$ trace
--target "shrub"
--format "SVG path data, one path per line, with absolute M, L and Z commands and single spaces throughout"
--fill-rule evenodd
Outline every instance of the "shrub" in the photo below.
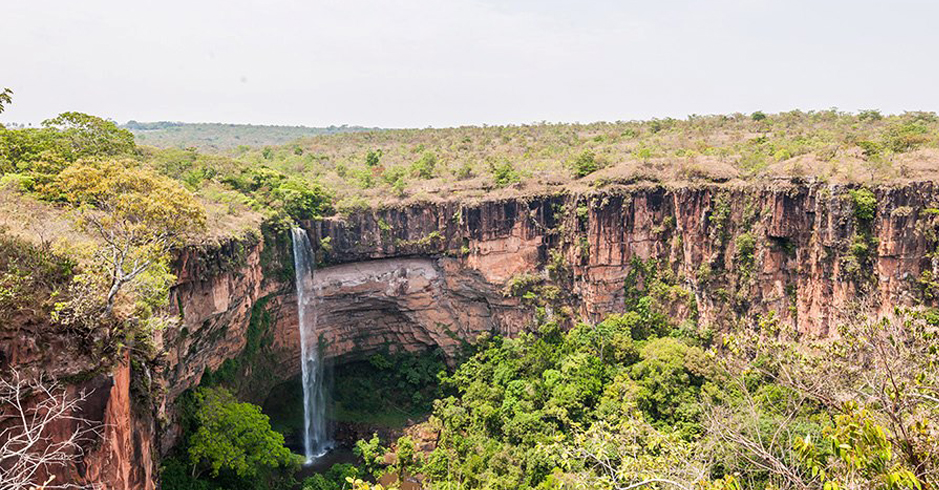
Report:
M 735 241 L 737 258 L 741 265 L 747 268 L 753 265 L 754 259 L 754 254 L 756 246 L 756 241 L 752 234 L 748 233 L 743 233 L 737 237 Z
M 868 109 L 859 111 L 858 120 L 863 121 L 878 121 L 884 118 L 883 117 L 880 111 L 875 109 Z
M 505 161 L 499 164 L 495 164 L 491 165 L 491 169 L 494 179 L 496 187 L 505 187 L 514 183 L 520 182 L 520 177 L 514 166 L 509 161 Z
M 852 202 L 854 215 L 857 220 L 864 222 L 870 222 L 874 217 L 876 212 L 877 204 L 876 196 L 869 189 L 863 188 L 849 191 Z
M 473 177 L 474 175 L 473 166 L 468 162 L 464 162 L 457 170 L 455 174 L 458 180 L 465 180 Z
M 884 139 L 884 146 L 894 152 L 901 153 L 913 150 L 925 143 L 929 141 L 927 126 L 921 122 L 917 121 L 911 121 L 899 125 L 895 125 L 889 128 L 886 133 Z
M 290 178 L 276 189 L 276 193 L 283 202 L 284 210 L 288 215 L 295 219 L 317 219 L 332 212 L 332 197 L 326 189 L 317 183 L 313 183 L 297 178 Z
M 420 159 L 412 164 L 411 168 L 412 174 L 423 179 L 430 179 L 434 177 L 437 163 L 437 158 L 435 154 L 431 152 L 425 152 Z
M 581 178 L 586 176 L 598 170 L 600 166 L 593 152 L 585 151 L 578 156 L 571 164 L 573 170 L 576 177 Z
M 382 155 L 382 150 L 378 149 L 380 150 L 375 151 L 370 149 L 366 155 L 365 163 L 368 167 L 373 168 L 378 166 L 380 162 L 380 158 Z

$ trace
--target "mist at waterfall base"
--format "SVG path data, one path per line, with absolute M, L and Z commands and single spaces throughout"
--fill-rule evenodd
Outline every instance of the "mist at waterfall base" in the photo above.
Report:
M 306 231 L 301 228 L 292 228 L 292 236 L 296 281 L 301 352 L 301 364 L 304 418 L 303 439 L 304 453 L 307 465 L 328 453 L 334 445 L 330 437 L 327 419 L 328 395 L 328 382 L 317 330 L 316 300 L 313 282 L 315 266 L 312 248 Z

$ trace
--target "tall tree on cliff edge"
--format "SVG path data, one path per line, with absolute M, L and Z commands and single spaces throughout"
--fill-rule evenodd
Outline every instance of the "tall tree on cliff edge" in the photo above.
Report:
M 101 242 L 93 260 L 101 267 L 87 278 L 96 283 L 92 291 L 105 290 L 103 313 L 106 318 L 111 315 L 120 292 L 146 275 L 151 275 L 145 283 L 157 286 L 149 288 L 159 295 L 164 294 L 172 280 L 169 268 L 170 250 L 181 243 L 187 235 L 201 231 L 205 228 L 205 211 L 193 195 L 177 183 L 131 161 L 108 161 L 104 162 L 80 162 L 70 166 L 59 174 L 51 192 L 58 192 L 63 199 L 76 205 L 78 209 L 77 221 L 79 226 Z M 146 300 L 147 292 L 136 295 L 137 305 Z M 78 307 L 72 312 L 85 319 L 88 315 L 80 313 L 86 308 Z M 99 306 L 95 300 L 86 305 L 95 310 Z

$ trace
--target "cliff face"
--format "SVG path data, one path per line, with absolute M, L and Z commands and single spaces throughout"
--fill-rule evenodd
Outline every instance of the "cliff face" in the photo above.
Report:
M 494 201 L 471 205 L 447 204 L 384 210 L 316 224 L 317 237 L 329 244 L 328 261 L 347 262 L 399 256 L 441 255 L 457 257 L 464 268 L 478 272 L 491 284 L 500 285 L 519 273 L 540 271 L 553 252 L 560 254 L 573 273 L 573 303 L 584 315 L 596 319 L 624 308 L 624 283 L 635 261 L 656 261 L 657 267 L 671 269 L 696 299 L 700 322 L 718 326 L 739 316 L 752 318 L 772 311 L 803 332 L 824 335 L 860 300 L 885 313 L 895 305 L 910 303 L 920 292 L 922 273 L 934 274 L 936 188 L 931 182 L 875 189 L 876 212 L 872 220 L 858 220 L 850 189 L 835 186 L 782 183 L 769 186 L 640 187 L 588 194 L 536 197 L 521 201 Z
M 485 331 L 511 335 L 533 324 L 534 309 L 503 293 L 520 274 L 545 275 L 545 265 L 559 263 L 569 272 L 562 289 L 575 312 L 595 320 L 624 308 L 626 279 L 639 260 L 673 272 L 677 283 L 693 297 L 695 307 L 673 310 L 677 316 L 697 315 L 699 322 L 715 327 L 771 313 L 806 334 L 825 335 L 861 303 L 884 313 L 923 296 L 923 273 L 935 274 L 934 261 L 937 191 L 931 182 L 875 189 L 876 211 L 871 220 L 858 219 L 850 189 L 827 185 L 781 183 L 763 186 L 706 185 L 695 187 L 636 186 L 581 195 L 561 194 L 513 200 L 415 205 L 357 213 L 346 218 L 304 223 L 322 264 L 314 276 L 318 302 L 318 326 L 332 357 L 363 356 L 381 348 L 410 349 L 438 346 L 450 355 Z M 253 333 L 248 331 L 252 313 L 267 316 L 265 349 L 277 360 L 266 374 L 271 382 L 298 374 L 299 343 L 289 243 L 279 242 L 275 254 L 262 242 L 242 247 L 243 260 L 232 260 L 232 250 L 219 250 L 212 256 L 183 255 L 173 298 L 184 319 L 180 329 L 167 333 L 169 399 L 197 383 L 205 367 L 214 370 L 243 351 Z M 261 258 L 269 254 L 267 267 L 278 273 L 265 272 Z
M 931 299 L 938 265 L 935 259 L 938 192 L 932 182 L 874 189 L 874 213 L 867 217 L 848 188 L 815 184 L 776 183 L 760 186 L 705 185 L 693 187 L 640 186 L 602 190 L 582 195 L 560 194 L 474 203 L 438 203 L 360 212 L 344 218 L 304 224 L 321 263 L 315 273 L 318 325 L 329 356 L 341 361 L 386 348 L 412 350 L 438 346 L 451 357 L 482 333 L 514 334 L 534 324 L 536 314 L 556 314 L 560 304 L 537 312 L 532 302 L 508 293 L 521 277 L 555 283 L 565 306 L 578 316 L 596 319 L 624 309 L 631 272 L 641 265 L 667 272 L 691 300 L 672 308 L 677 317 L 692 317 L 714 328 L 771 314 L 808 335 L 827 335 L 859 305 L 887 314 L 896 306 Z M 158 410 L 160 442 L 142 425 L 123 414 L 121 370 L 117 371 L 104 413 L 116 422 L 115 444 L 107 443 L 88 464 L 89 471 L 112 472 L 111 481 L 149 481 L 152 470 L 128 471 L 116 454 L 145 458 L 150 447 L 168 450 L 176 440 L 173 402 L 184 390 L 197 385 L 208 370 L 216 376 L 237 371 L 241 395 L 260 401 L 274 383 L 299 374 L 299 342 L 289 234 L 270 232 L 265 239 L 230 243 L 218 249 L 182 252 L 177 263 L 178 282 L 171 292 L 171 308 L 182 317 L 181 324 L 163 333 L 164 367 L 156 376 L 165 382 L 167 396 Z

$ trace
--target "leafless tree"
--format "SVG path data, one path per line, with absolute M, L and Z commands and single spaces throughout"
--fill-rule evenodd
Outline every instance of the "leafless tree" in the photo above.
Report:
M 631 490 L 646 487 L 660 487 L 667 486 L 680 490 L 689 490 L 707 479 L 708 462 L 701 459 L 706 452 L 699 451 L 693 444 L 683 441 L 677 435 L 660 433 L 638 417 L 631 417 L 614 425 L 598 421 L 585 431 L 574 433 L 574 444 L 563 449 L 567 459 L 580 462 L 587 468 L 591 468 L 593 472 L 575 472 L 569 475 L 575 488 L 612 488 L 618 490 Z
M 57 482 L 48 474 L 56 469 L 69 466 L 80 460 L 84 453 L 83 445 L 99 436 L 99 426 L 77 415 L 81 412 L 81 406 L 89 394 L 84 391 L 71 396 L 66 389 L 42 376 L 30 378 L 14 370 L 0 378 L 0 488 L 10 490 L 94 488 L 67 482 Z M 53 437 L 53 429 L 58 426 L 70 427 L 64 438 Z
M 898 310 L 890 317 L 877 320 L 869 308 L 860 307 L 839 329 L 835 338 L 813 340 L 759 332 L 741 343 L 752 349 L 747 352 L 728 352 L 725 356 L 730 372 L 737 373 L 736 391 L 742 395 L 738 404 L 712 407 L 705 411 L 709 434 L 724 442 L 736 458 L 773 476 L 778 486 L 799 489 L 813 487 L 819 482 L 795 461 L 792 453 L 796 417 L 809 404 L 835 415 L 853 403 L 868 408 L 874 420 L 883 427 L 889 440 L 898 449 L 894 459 L 910 468 L 920 480 L 932 488 L 939 486 L 939 446 L 935 435 L 939 429 L 939 331 L 933 322 L 925 320 L 922 310 Z M 786 390 L 779 393 L 771 411 L 755 400 L 743 379 L 748 373 L 766 377 Z

